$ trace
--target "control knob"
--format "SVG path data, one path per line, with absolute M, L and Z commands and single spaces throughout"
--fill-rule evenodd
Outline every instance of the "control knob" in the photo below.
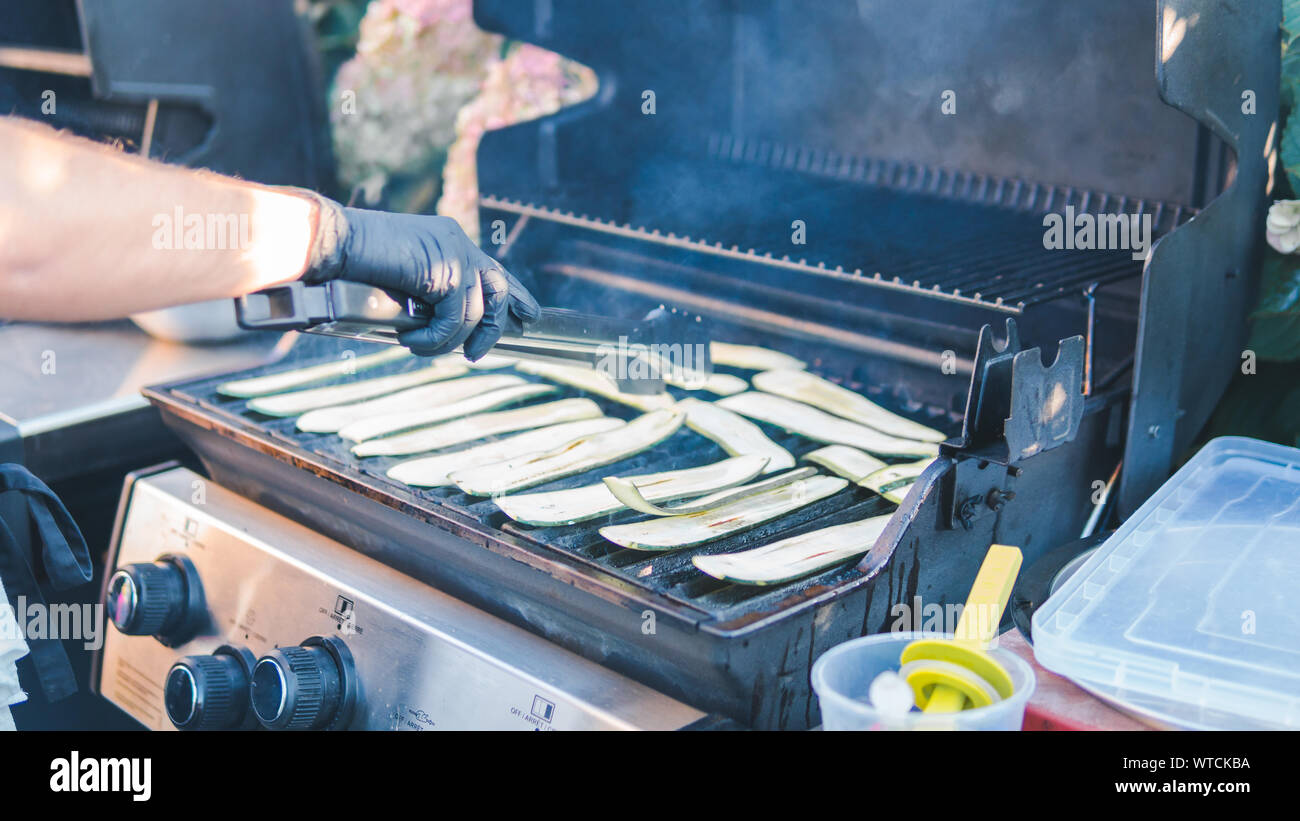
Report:
M 183 730 L 211 730 L 248 729 L 254 726 L 249 707 L 249 695 L 252 672 L 257 659 L 248 649 L 223 645 L 210 655 L 196 655 L 181 657 L 169 670 L 164 686 L 164 704 L 168 717 L 177 728 Z
M 258 659 L 253 671 L 251 687 L 251 704 L 258 721 L 267 728 L 276 730 L 341 729 L 348 725 L 357 702 L 357 681 L 351 653 L 342 641 L 334 637 L 312 637 L 295 647 L 279 647 Z
M 202 587 L 193 564 L 183 556 L 165 555 L 154 561 L 128 564 L 116 570 L 107 584 L 106 602 L 112 622 L 120 632 L 129 635 L 155 635 L 164 645 L 173 646 L 189 639 L 202 624 L 206 611 Z

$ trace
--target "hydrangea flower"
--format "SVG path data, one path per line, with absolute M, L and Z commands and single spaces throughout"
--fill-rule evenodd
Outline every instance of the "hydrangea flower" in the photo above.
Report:
M 480 95 L 461 110 L 456 120 L 456 139 L 449 150 L 443 173 L 443 194 L 437 205 L 437 213 L 455 218 L 477 242 L 479 234 L 477 169 L 476 158 L 478 145 L 484 132 L 552 114 L 563 107 L 580 102 L 594 95 L 598 84 L 595 74 L 588 68 L 550 51 L 528 44 L 520 43 L 511 47 L 504 58 L 490 64 Z
M 502 37 L 479 30 L 472 20 L 471 0 L 372 0 L 361 22 L 356 56 L 342 65 L 336 75 L 330 109 L 340 178 L 347 185 L 362 185 L 368 202 L 374 203 L 392 174 L 416 173 L 436 163 L 455 137 L 456 112 L 477 94 L 489 64 L 500 52 Z M 352 92 L 354 105 L 344 105 L 346 92 Z
M 1294 253 L 1300 246 L 1300 200 L 1280 200 L 1274 202 L 1269 210 L 1266 223 L 1266 237 L 1269 245 L 1281 253 L 1286 254 Z
M 335 77 L 331 116 L 340 180 L 349 187 L 360 186 L 366 204 L 375 204 L 393 177 L 419 178 L 432 174 L 428 188 L 434 188 L 438 164 L 445 154 L 438 213 L 457 218 L 471 236 L 478 238 L 476 152 L 482 132 L 554 113 L 595 93 L 597 82 L 593 72 L 550 51 L 526 44 L 513 44 L 502 58 L 503 37 L 477 29 L 472 18 L 472 0 L 372 0 L 361 22 L 356 56 L 342 65 Z M 354 110 L 343 107 L 344 93 L 354 94 Z

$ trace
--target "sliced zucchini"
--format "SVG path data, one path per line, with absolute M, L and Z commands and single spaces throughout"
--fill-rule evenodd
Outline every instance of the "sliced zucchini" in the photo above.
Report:
M 943 433 L 893 413 L 857 393 L 803 370 L 776 370 L 755 374 L 753 384 L 759 390 L 806 403 L 894 437 L 937 443 L 947 438 Z
M 931 459 L 922 459 L 913 462 L 890 465 L 878 470 L 859 480 L 858 484 L 875 492 L 896 504 L 901 504 L 910 486 L 915 483 L 922 472 L 935 460 Z
M 692 557 L 693 564 L 704 573 L 724 581 L 748 585 L 773 585 L 792 581 L 821 571 L 869 551 L 893 516 L 888 514 L 817 530 L 777 541 L 758 548 L 736 553 Z
M 502 496 L 495 498 L 496 505 L 515 521 L 534 526 L 551 526 L 572 524 L 623 510 L 624 505 L 607 486 L 608 478 L 601 483 L 563 490 Z M 742 456 L 729 458 L 709 465 L 666 472 L 627 477 L 617 480 L 640 489 L 639 493 L 657 500 L 684 498 L 736 486 L 747 481 L 759 473 L 766 463 L 765 456 Z
M 732 411 L 720 407 L 715 403 L 692 398 L 679 400 L 677 407 L 686 413 L 686 425 L 693 431 L 713 441 L 730 455 L 760 455 L 769 458 L 764 473 L 770 473 L 790 468 L 795 465 L 795 459 L 789 452 L 766 436 L 758 426 Z
M 450 477 L 462 491 L 473 495 L 494 496 L 537 485 L 617 461 L 652 447 L 672 435 L 682 424 L 684 414 L 674 409 L 660 409 L 644 414 L 615 430 L 579 438 L 553 450 L 513 458 L 496 464 L 453 472 Z
M 746 391 L 749 387 L 749 383 L 742 378 L 732 375 L 720 373 L 706 375 L 695 372 L 685 372 L 670 375 L 670 371 L 665 371 L 665 383 L 686 390 L 702 390 L 722 396 L 730 395 Z
M 458 357 L 462 363 L 475 370 L 495 370 L 513 367 L 519 360 L 515 357 L 506 355 L 494 354 L 486 354 L 475 362 L 471 362 L 463 357 Z
M 445 405 L 473 396 L 508 387 L 525 384 L 521 378 L 505 374 L 494 374 L 453 379 L 416 387 L 378 398 L 357 403 L 313 410 L 299 417 L 296 423 L 298 429 L 309 432 L 331 433 L 359 420 L 406 410 Z
M 846 444 L 879 456 L 935 456 L 939 450 L 937 444 L 893 437 L 873 429 L 824 412 L 811 406 L 769 393 L 748 392 L 718 400 L 717 406 L 740 413 L 751 418 L 768 423 L 813 440 L 831 444 Z
M 464 398 L 450 403 L 406 410 L 361 419 L 345 426 L 337 432 L 341 438 L 356 442 L 364 441 L 490 410 L 497 409 L 558 391 L 554 386 L 531 383 L 523 383 Z
M 896 504 L 901 505 L 910 489 L 914 485 L 916 480 L 913 479 L 909 480 L 902 480 L 902 483 L 893 485 L 890 489 L 881 495 L 886 499 Z
M 352 447 L 352 453 L 359 457 L 386 455 L 394 456 L 409 455 L 435 450 L 498 434 L 530 429 L 583 419 L 592 419 L 603 415 L 599 407 L 587 398 L 571 398 L 517 409 L 487 413 L 454 420 L 394 436 L 364 441 Z
M 663 507 L 654 504 L 643 495 L 636 482 L 618 477 L 606 477 L 603 482 L 613 495 L 625 506 L 639 512 L 657 516 L 675 516 L 701 512 L 724 506 L 744 497 L 816 475 L 816 468 L 805 467 L 774 475 L 759 481 L 721 490 L 688 502 Z
M 770 490 L 745 497 L 725 506 L 694 514 L 650 519 L 626 524 L 606 526 L 599 531 L 607 540 L 627 548 L 651 551 L 667 551 L 698 545 L 754 527 L 834 494 L 845 488 L 848 482 L 842 478 L 818 475 Z
M 657 363 L 666 384 L 688 391 L 705 391 L 723 396 L 739 393 L 749 389 L 749 384 L 745 379 L 732 375 L 721 373 L 704 373 L 693 368 L 687 367 L 669 357 L 652 353 L 645 356 L 645 361 Z
M 503 439 L 453 452 L 403 461 L 388 470 L 386 475 L 395 480 L 415 487 L 432 487 L 453 485 L 447 474 L 456 470 L 496 463 L 509 458 L 553 449 L 584 435 L 608 431 L 623 426 L 627 423 L 614 417 L 598 417 L 553 425 L 513 435 Z
M 805 454 L 803 459 L 826 468 L 836 474 L 856 483 L 877 470 L 887 467 L 886 463 L 858 449 L 845 445 L 836 444 L 823 447 Z
M 399 347 L 361 356 L 345 356 L 331 362 L 246 379 L 236 380 L 218 385 L 217 391 L 224 395 L 239 398 L 251 398 L 284 392 L 301 386 L 357 373 L 411 356 L 407 349 Z
M 716 365 L 759 371 L 790 369 L 801 369 L 806 366 L 803 361 L 783 353 L 758 346 L 745 345 L 713 341 L 710 348 L 711 361 Z
M 570 386 L 601 397 L 627 405 L 643 412 L 670 407 L 674 404 L 673 398 L 666 393 L 650 395 L 629 394 L 618 390 L 615 381 L 604 372 L 587 368 L 530 361 L 521 359 L 515 366 L 518 371 Z
M 281 417 L 298 415 L 314 409 L 354 403 L 385 395 L 427 383 L 464 375 L 468 370 L 464 365 L 450 362 L 435 362 L 428 366 L 404 373 L 363 380 L 356 382 L 255 398 L 248 402 L 248 408 L 262 414 Z

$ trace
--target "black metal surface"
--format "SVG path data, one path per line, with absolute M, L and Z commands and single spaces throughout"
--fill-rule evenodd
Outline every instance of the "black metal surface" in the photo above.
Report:
M 911 400 L 959 411 L 964 406 L 954 397 L 965 392 L 979 329 L 986 323 L 1002 324 L 1008 313 L 990 304 L 946 299 L 925 288 L 877 283 L 873 278 L 811 265 L 809 270 L 792 270 L 761 254 L 726 255 L 661 243 L 657 237 L 603 235 L 579 226 L 527 215 L 528 220 L 506 255 L 507 264 L 527 281 L 542 301 L 590 311 L 620 310 L 632 313 L 664 302 L 712 317 L 725 315 L 729 326 L 761 342 L 764 337 L 798 338 L 810 361 L 824 360 L 828 371 L 868 386 L 888 386 Z M 1136 323 L 1136 280 L 1125 280 L 1096 293 L 1097 309 L 1091 323 L 1085 286 L 1063 291 L 1061 297 L 1014 314 L 1027 347 L 1039 347 L 1050 361 L 1062 336 L 1083 335 L 1092 339 L 1096 368 L 1107 373 L 1131 354 Z M 982 261 L 971 252 L 965 264 L 979 268 Z M 871 289 L 870 300 L 852 295 Z M 492 217 L 509 213 L 503 209 L 492 209 Z
M 919 304 L 919 312 L 942 311 L 945 305 L 971 306 L 989 314 L 1018 314 L 1040 303 L 1080 296 L 1089 284 L 1134 280 L 1125 298 L 1135 302 L 1141 264 L 1126 250 L 1070 250 L 1044 248 L 1043 214 L 1017 210 L 994 203 L 948 200 L 932 193 L 879 187 L 861 180 L 827 180 L 804 172 L 712 163 L 705 155 L 677 157 L 663 175 L 636 182 L 642 187 L 666 186 L 651 201 L 673 203 L 667 211 L 648 210 L 630 216 L 618 209 L 578 215 L 563 210 L 567 203 L 544 204 L 485 198 L 485 226 L 498 218 L 525 215 L 533 219 L 516 236 L 505 255 L 517 261 L 535 241 L 536 233 L 555 234 L 538 224 L 546 221 L 626 246 L 630 240 L 652 245 L 660 258 L 713 257 L 749 265 L 764 280 L 808 281 L 810 289 L 830 291 L 857 308 L 878 307 L 901 295 Z M 741 191 L 768 204 L 760 210 L 737 209 L 736 199 Z M 793 227 L 804 226 L 796 243 Z
M 595 68 L 604 89 L 593 102 L 546 120 L 487 135 L 481 151 L 504 164 L 480 163 L 480 190 L 515 199 L 546 199 L 566 210 L 635 222 L 638 207 L 669 211 L 687 197 L 656 198 L 666 191 L 712 182 L 671 176 L 655 162 L 684 143 L 716 133 L 798 149 L 807 165 L 820 165 L 814 157 L 851 157 L 865 153 L 884 160 L 975 172 L 997 177 L 1196 206 L 1198 125 L 1162 104 L 1151 81 L 1153 44 L 1160 21 L 1155 1 L 1097 0 L 1075 5 L 1035 0 L 818 0 L 671 0 L 603 5 L 574 0 L 532 3 L 515 0 L 477 0 L 474 19 L 481 27 L 544 46 Z M 736 206 L 804 205 L 805 219 L 826 219 L 818 204 L 765 197 L 741 189 Z M 944 91 L 954 91 L 955 113 L 944 113 Z M 643 113 L 646 90 L 655 94 L 655 114 Z
M 1008 607 L 1014 622 L 1027 642 L 1032 643 L 1032 615 L 1050 596 L 1054 588 L 1058 587 L 1058 581 L 1062 570 L 1085 553 L 1091 553 L 1112 535 L 1114 531 L 1106 531 L 1092 536 L 1067 543 L 1046 553 L 1030 566 L 1023 568 L 1016 582 Z M 1063 582 L 1069 576 L 1064 576 L 1059 581 Z
M 290 0 L 228 0 L 219 4 L 177 0 L 77 0 L 75 15 L 69 2 L 53 2 L 7 3 L 0 19 L 0 42 L 18 41 L 33 47 L 84 50 L 91 60 L 92 77 L 67 77 L 31 71 L 0 69 L 0 111 L 27 116 L 96 139 L 118 141 L 134 152 L 144 147 L 147 103 L 158 101 L 149 147 L 152 158 L 199 167 L 267 183 L 325 187 L 333 186 L 333 164 L 315 55 Z M 46 109 L 46 89 L 55 92 L 53 111 Z M 77 43 L 67 28 L 80 24 Z

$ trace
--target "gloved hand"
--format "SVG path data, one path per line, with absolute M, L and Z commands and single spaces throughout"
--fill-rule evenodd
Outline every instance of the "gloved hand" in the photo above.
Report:
M 414 297 L 434 306 L 434 317 L 427 326 L 401 333 L 398 341 L 418 355 L 430 356 L 446 353 L 463 343 L 465 356 L 472 361 L 481 358 L 498 341 L 505 327 L 535 320 L 541 308 L 528 291 L 496 261 L 476 246 L 453 218 L 383 212 L 346 207 L 310 191 L 293 190 L 317 202 L 317 226 L 307 267 L 302 279 L 310 285 L 338 279 L 376 286 L 396 295 Z

